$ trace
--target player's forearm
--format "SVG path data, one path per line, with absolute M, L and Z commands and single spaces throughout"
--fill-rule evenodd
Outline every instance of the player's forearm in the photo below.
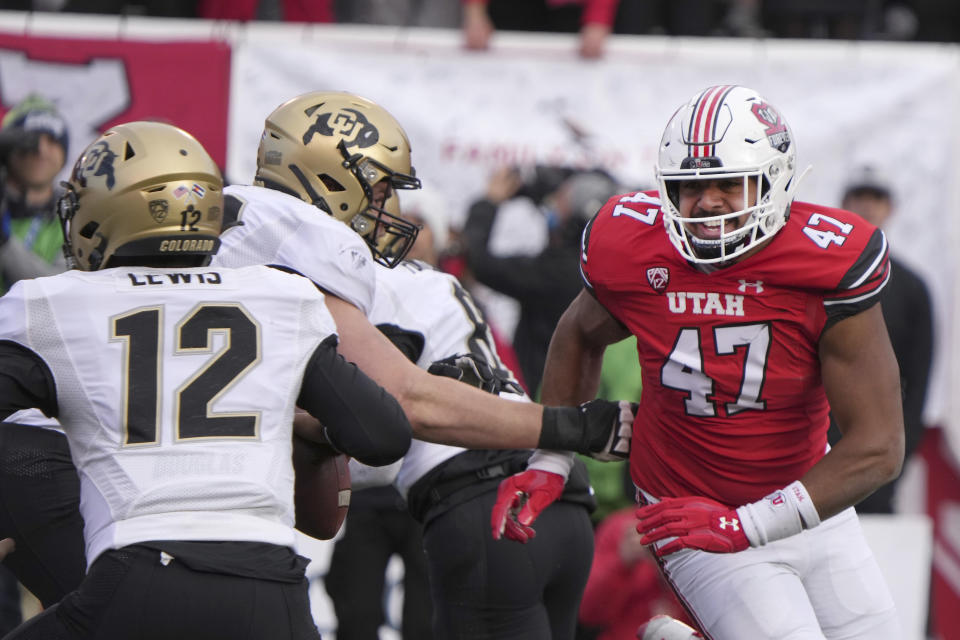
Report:
M 547 405 L 576 404 L 595 398 L 599 386 L 604 347 L 587 345 L 580 333 L 573 328 L 572 324 L 565 314 L 559 322 L 550 344 L 545 364 L 541 393 L 541 400 Z
M 415 437 L 423 440 L 479 449 L 530 448 L 537 447 L 540 435 L 543 407 L 534 403 L 505 400 L 455 380 L 421 372 L 424 377 L 415 380 L 398 398 L 412 423 Z
M 878 441 L 861 442 L 853 437 L 844 436 L 802 479 L 821 518 L 826 519 L 859 502 L 883 485 L 893 480 L 899 475 L 903 458 L 904 443 L 901 430 L 901 437 Z
M 899 474 L 903 462 L 904 442 L 904 428 L 899 371 L 878 304 L 862 312 L 841 320 L 825 331 L 820 344 L 821 374 L 831 409 L 842 436 L 835 446 L 802 479 L 821 518 L 825 519 L 856 503 Z

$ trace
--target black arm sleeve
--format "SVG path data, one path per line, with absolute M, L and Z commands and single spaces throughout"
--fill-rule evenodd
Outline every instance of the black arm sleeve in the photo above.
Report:
M 396 325 L 384 323 L 375 326 L 379 331 L 412 362 L 416 363 L 419 359 L 423 351 L 425 344 L 425 339 L 422 333 L 407 330 Z
M 412 428 L 397 400 L 361 371 L 356 365 L 345 360 L 336 350 L 336 338 L 332 336 L 318 346 L 306 368 L 298 404 L 322 423 L 333 446 L 363 463 L 372 466 L 382 466 L 396 461 L 405 454 L 410 445 Z
M 56 417 L 58 412 L 56 389 L 52 374 L 44 361 L 33 351 L 17 343 L 5 340 L 0 342 L 0 421 L 13 413 L 22 409 L 35 408 L 42 410 L 47 416 Z

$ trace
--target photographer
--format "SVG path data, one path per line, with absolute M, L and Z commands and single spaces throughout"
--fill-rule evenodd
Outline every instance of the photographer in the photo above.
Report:
M 62 233 L 55 209 L 61 190 L 55 181 L 65 163 L 68 146 L 68 132 L 66 122 L 50 102 L 36 95 L 31 95 L 16 105 L 4 116 L 0 130 L 0 262 L 0 294 L 20 279 L 56 274 L 66 269 L 62 251 Z
M 602 170 L 576 171 L 562 167 L 537 166 L 526 181 L 517 169 L 507 166 L 494 172 L 489 181 L 486 196 L 471 204 L 462 233 L 468 267 L 477 281 L 517 300 L 520 306 L 520 316 L 513 339 L 524 382 L 530 395 L 537 397 L 548 345 L 559 317 L 581 288 L 579 269 L 580 236 L 586 223 L 606 201 L 618 191 L 617 182 Z M 502 204 L 515 197 L 527 197 L 537 205 L 547 218 L 549 233 L 547 246 L 535 255 L 498 256 L 490 252 L 489 243 L 492 229 Z
M 38 502 L 36 496 L 66 483 L 72 486 L 79 482 L 70 462 L 70 452 L 62 432 L 21 425 L 54 422 L 37 412 L 23 411 L 12 421 L 0 422 L 0 501 L 5 506 L 0 512 L 0 537 L 29 535 L 33 543 L 19 545 L 6 556 L 0 569 L 0 637 L 22 622 L 21 604 L 17 576 L 48 607 L 78 584 L 84 575 L 83 547 L 73 542 L 73 537 L 82 541 L 82 523 L 76 503 L 53 496 Z M 11 108 L 0 123 L 0 295 L 18 280 L 56 274 L 66 269 L 62 249 L 63 237 L 55 206 L 62 191 L 56 180 L 67 159 L 68 135 L 66 122 L 51 103 L 33 94 Z M 58 562 L 55 568 L 37 560 L 36 550 L 53 549 L 42 557 Z M 56 460 L 61 464 L 55 472 L 49 460 Z

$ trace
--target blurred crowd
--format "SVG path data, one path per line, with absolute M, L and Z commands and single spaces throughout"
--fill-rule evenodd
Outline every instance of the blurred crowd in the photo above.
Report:
M 7 0 L 4 9 L 27 11 L 48 11 L 237 20 L 282 20 L 298 22 L 355 23 L 461 29 L 465 47 L 479 50 L 487 48 L 496 30 L 580 32 L 580 53 L 585 57 L 601 57 L 608 34 L 651 34 L 689 36 L 821 38 L 948 42 L 960 41 L 960 3 L 935 0 L 316 0 L 310 3 L 293 0 L 141 0 L 133 2 L 121 0 Z

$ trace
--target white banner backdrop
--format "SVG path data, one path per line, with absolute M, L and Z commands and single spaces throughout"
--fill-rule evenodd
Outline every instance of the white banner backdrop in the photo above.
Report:
M 651 185 L 657 145 L 663 128 L 673 111 L 701 87 L 734 82 L 755 88 L 780 110 L 795 131 L 800 167 L 814 165 L 800 190 L 799 199 L 837 206 L 849 168 L 868 161 L 891 178 L 899 209 L 888 229 L 893 251 L 924 274 L 935 297 L 938 346 L 927 411 L 929 421 L 949 425 L 958 433 L 951 404 L 950 358 L 956 262 L 951 254 L 959 236 L 960 190 L 955 152 L 960 142 L 960 56 L 955 46 L 876 43 L 646 38 L 614 38 L 603 61 L 579 60 L 572 37 L 499 33 L 491 51 L 480 53 L 462 51 L 458 33 L 438 30 L 401 30 L 316 26 L 295 33 L 280 28 L 253 30 L 234 47 L 227 175 L 232 181 L 249 182 L 254 174 L 256 148 L 264 117 L 283 100 L 314 89 L 348 90 L 378 101 L 397 117 L 409 133 L 418 174 L 441 189 L 451 205 L 451 222 L 459 226 L 471 199 L 483 193 L 490 171 L 501 164 L 562 163 L 604 166 L 631 188 Z

